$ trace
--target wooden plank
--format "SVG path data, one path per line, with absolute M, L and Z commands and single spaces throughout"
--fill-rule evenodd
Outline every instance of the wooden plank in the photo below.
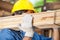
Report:
M 8 16 L 12 15 L 10 12 L 2 10 L 0 10 L 0 17 Z
M 31 14 L 34 17 L 34 20 L 33 20 L 33 26 L 36 26 L 38 28 L 39 27 L 40 28 L 42 27 L 42 28 L 54 28 L 54 26 L 50 26 L 50 24 L 54 24 L 54 12 L 42 12 L 40 14 Z M 21 23 L 21 20 L 24 15 L 8 16 L 8 17 L 0 17 L 0 29 L 3 29 L 3 28 L 14 28 L 15 27 L 16 28 Z M 41 25 L 44 25 L 44 26 L 41 26 Z M 47 27 L 45 25 L 48 25 Z M 49 25 L 50 27 L 48 27 Z M 59 16 L 60 17 L 60 16 Z M 56 19 L 57 20 L 57 19 Z M 37 26 L 38 26 L 38 27 Z
M 39 25 L 34 27 L 41 29 L 45 29 L 56 28 L 60 28 L 60 25 L 54 24 L 49 24 L 45 25 Z
M 57 15 L 56 19 L 58 19 L 54 22 L 57 24 L 60 24 L 60 16 L 59 18 L 60 14 L 60 11 L 56 11 L 56 17 Z

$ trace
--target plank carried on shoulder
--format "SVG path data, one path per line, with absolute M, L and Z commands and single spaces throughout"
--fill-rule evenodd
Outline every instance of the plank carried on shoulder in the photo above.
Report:
M 46 28 L 52 28 L 53 26 L 52 27 L 49 25 L 58 24 L 60 25 L 60 13 L 59 15 L 60 12 L 42 12 L 38 14 L 31 14 L 34 18 L 33 22 L 33 26 L 38 27 L 36 28 L 42 27 L 40 28 L 45 28 L 47 27 L 43 25 L 48 25 L 50 26 Z M 21 20 L 24 15 L 15 15 L 17 16 L 12 16 L 4 17 L 0 17 L 0 29 L 7 28 L 14 28 L 12 29 L 18 28 L 18 25 L 21 24 Z M 42 25 L 44 26 L 41 26 Z

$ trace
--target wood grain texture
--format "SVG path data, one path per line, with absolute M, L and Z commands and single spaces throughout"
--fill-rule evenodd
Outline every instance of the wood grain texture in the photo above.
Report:
M 38 28 L 53 28 L 55 27 L 51 25 L 55 25 L 54 22 L 54 18 L 55 12 L 42 12 L 38 14 L 31 14 L 34 18 L 33 22 L 33 26 L 37 27 Z M 4 17 L 0 17 L 0 29 L 7 28 L 18 28 L 18 25 L 21 24 L 22 18 L 24 15 L 15 15 L 17 16 L 12 16 Z M 60 26 L 59 22 L 60 24 L 60 16 L 56 16 L 56 24 L 57 22 Z M 59 15 L 59 13 L 56 14 Z M 45 27 L 45 25 L 46 25 L 46 26 Z M 56 27 L 57 27 L 57 26 L 56 25 Z M 58 27 L 59 27 L 59 26 L 58 25 Z

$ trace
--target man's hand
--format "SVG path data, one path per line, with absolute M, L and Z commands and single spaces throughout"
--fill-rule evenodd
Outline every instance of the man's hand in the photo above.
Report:
M 32 38 L 30 37 L 24 37 L 23 40 L 32 40 Z
M 22 19 L 21 26 L 19 27 L 21 31 L 22 30 L 24 33 L 25 31 L 25 37 L 33 37 L 34 33 L 33 27 L 32 26 L 32 22 L 33 18 L 32 15 L 28 14 L 27 14 L 23 16 Z

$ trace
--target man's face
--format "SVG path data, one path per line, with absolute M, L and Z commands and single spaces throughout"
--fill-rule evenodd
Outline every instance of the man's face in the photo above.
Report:
M 32 10 L 28 10 L 26 13 L 34 13 Z
M 30 14 L 35 12 L 31 10 L 27 10 L 26 12 L 22 11 L 15 12 L 14 15 L 20 15 L 24 13 L 26 13 Z

